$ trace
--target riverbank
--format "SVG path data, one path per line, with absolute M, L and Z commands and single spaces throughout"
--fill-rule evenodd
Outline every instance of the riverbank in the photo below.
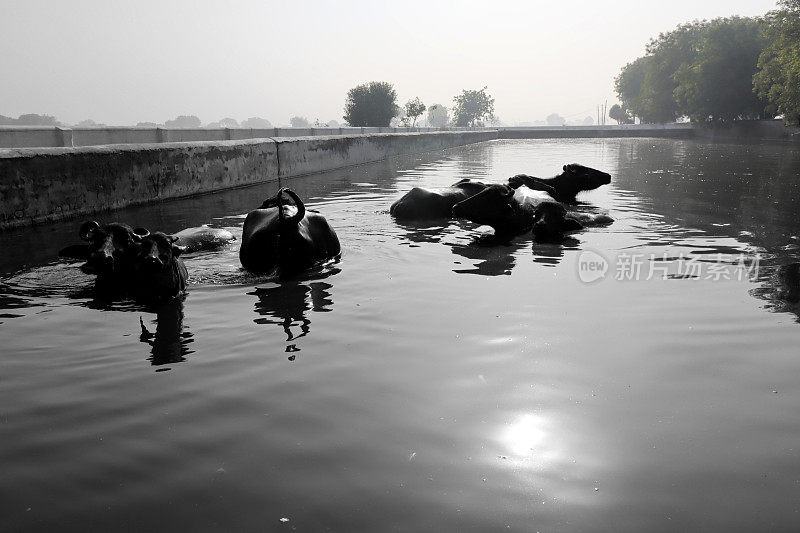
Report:
M 73 148 L 29 148 L 0 150 L 0 230 L 45 222 L 51 222 L 108 210 L 239 187 L 372 162 L 393 156 L 434 151 L 498 138 L 496 129 L 483 131 L 379 134 L 341 136 L 281 137 L 233 141 L 188 142 L 153 144 L 128 144 Z

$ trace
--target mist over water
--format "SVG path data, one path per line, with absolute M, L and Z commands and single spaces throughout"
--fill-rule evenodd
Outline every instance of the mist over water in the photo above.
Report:
M 0 265 L 0 443 L 1 530 L 240 530 L 567 531 L 794 530 L 799 527 L 798 388 L 798 310 L 779 299 L 774 269 L 799 257 L 800 149 L 781 144 L 721 144 L 655 139 L 584 140 L 495 141 L 283 182 L 327 217 L 342 241 L 342 260 L 289 283 L 241 272 L 236 243 L 218 252 L 186 257 L 192 283 L 186 299 L 155 310 L 123 301 L 104 306 L 91 299 L 91 278 L 55 258 L 59 248 L 77 241 L 78 221 L 2 233 Z M 562 244 L 537 244 L 524 235 L 505 245 L 486 246 L 487 228 L 461 221 L 398 225 L 387 213 L 391 202 L 413 186 L 440 187 L 465 177 L 500 182 L 517 173 L 549 177 L 573 161 L 612 173 L 612 184 L 581 196 L 578 210 L 610 213 L 616 223 L 574 235 Z M 205 223 L 240 233 L 245 213 L 276 192 L 278 184 L 265 185 L 99 215 L 95 218 L 172 231 Z M 581 259 L 590 251 L 607 263 L 606 274 L 591 283 L 581 281 Z M 759 266 L 736 280 L 738 261 Z M 622 267 L 641 259 L 639 277 Z M 730 276 L 713 279 L 714 267 Z

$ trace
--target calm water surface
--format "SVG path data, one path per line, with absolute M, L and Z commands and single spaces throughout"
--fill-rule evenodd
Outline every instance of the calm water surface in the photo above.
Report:
M 237 246 L 185 260 L 193 280 L 186 300 L 154 310 L 123 302 L 107 305 L 91 300 L 91 280 L 72 263 L 54 261 L 58 249 L 77 240 L 78 221 L 0 234 L 0 530 L 7 531 L 680 531 L 797 531 L 800 527 L 800 337 L 799 310 L 777 299 L 774 268 L 800 257 L 800 149 L 784 145 L 737 145 L 649 139 L 498 141 L 294 180 L 290 185 L 328 218 L 344 244 L 342 260 L 302 279 L 282 284 L 240 271 Z M 573 160 L 611 172 L 613 184 L 583 196 L 580 210 L 611 213 L 616 224 L 582 233 L 560 245 L 539 245 L 524 236 L 502 246 L 486 246 L 487 229 L 464 222 L 401 226 L 388 215 L 388 205 L 412 186 L 445 186 L 465 176 L 498 182 L 521 172 L 548 177 Z M 244 215 L 277 189 L 273 184 L 97 216 L 172 231 L 204 222 L 240 233 Z M 585 283 L 589 264 L 608 269 L 597 281 Z

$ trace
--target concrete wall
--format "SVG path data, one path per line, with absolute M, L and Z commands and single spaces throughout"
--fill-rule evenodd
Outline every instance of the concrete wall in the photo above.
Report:
M 239 128 L 181 128 L 177 129 L 157 128 L 106 127 L 96 128 L 67 128 L 28 126 L 0 126 L 0 148 L 49 147 L 68 147 L 93 146 L 111 144 L 131 144 L 177 142 L 234 140 L 263 138 L 388 133 L 428 132 L 443 131 L 436 128 L 388 128 L 372 127 L 356 128 L 352 127 L 336 128 L 275 128 L 261 129 Z M 451 128 L 447 131 L 467 131 L 469 128 Z
M 757 140 L 779 140 L 800 142 L 800 128 L 785 126 L 782 120 L 762 120 L 760 121 L 742 121 L 727 125 L 720 125 L 712 127 L 706 127 L 698 126 L 695 130 L 695 136 L 700 139 L 713 141 L 717 140 L 721 141 L 738 140 L 744 141 Z
M 500 138 L 511 139 L 563 138 L 607 138 L 630 137 L 647 137 L 690 138 L 694 136 L 695 127 L 687 122 L 678 124 L 646 124 L 591 126 L 551 126 L 529 127 L 506 127 L 500 129 Z
M 409 133 L 195 142 L 105 146 L 74 148 L 0 149 L 0 229 L 58 220 L 131 205 L 187 196 L 376 161 L 389 156 L 423 152 L 493 139 L 497 137 L 497 131 L 471 132 Z
M 11 126 L 0 126 L 0 148 L 96 146 L 100 145 L 237 140 L 265 138 L 319 136 L 444 131 L 436 128 L 357 128 L 353 127 L 333 128 L 283 128 L 251 129 L 247 128 L 183 129 L 112 127 L 106 128 L 66 128 Z M 798 128 L 785 128 L 779 120 L 743 121 L 726 126 L 703 127 L 687 123 L 658 125 L 646 124 L 627 125 L 504 127 L 498 128 L 501 138 L 511 138 L 650 137 L 724 139 L 735 138 L 799 139 Z M 495 131 L 488 128 L 451 128 L 446 131 Z

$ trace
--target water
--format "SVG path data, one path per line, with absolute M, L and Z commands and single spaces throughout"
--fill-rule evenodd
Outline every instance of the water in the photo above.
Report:
M 284 285 L 240 271 L 236 246 L 186 259 L 192 281 L 186 301 L 155 310 L 124 302 L 105 305 L 91 300 L 91 280 L 73 264 L 54 261 L 58 249 L 77 240 L 78 221 L 0 234 L 4 254 L 0 259 L 0 531 L 296 530 L 301 531 L 566 531 L 797 530 L 800 525 L 799 310 L 779 300 L 774 275 L 776 266 L 799 258 L 800 149 L 785 145 L 735 145 L 649 139 L 498 141 L 294 180 L 290 185 L 328 218 L 344 244 L 342 261 Z M 612 172 L 612 185 L 582 196 L 584 211 L 608 210 L 616 224 L 584 232 L 560 245 L 540 245 L 523 236 L 504 246 L 488 246 L 479 236 L 491 231 L 465 222 L 399 226 L 388 214 L 388 204 L 413 185 L 444 186 L 466 176 L 499 182 L 518 172 L 548 176 L 570 161 Z M 170 231 L 205 222 L 240 233 L 244 214 L 276 191 L 275 184 L 97 216 Z M 588 261 L 606 262 L 606 276 L 590 284 L 580 280 Z

